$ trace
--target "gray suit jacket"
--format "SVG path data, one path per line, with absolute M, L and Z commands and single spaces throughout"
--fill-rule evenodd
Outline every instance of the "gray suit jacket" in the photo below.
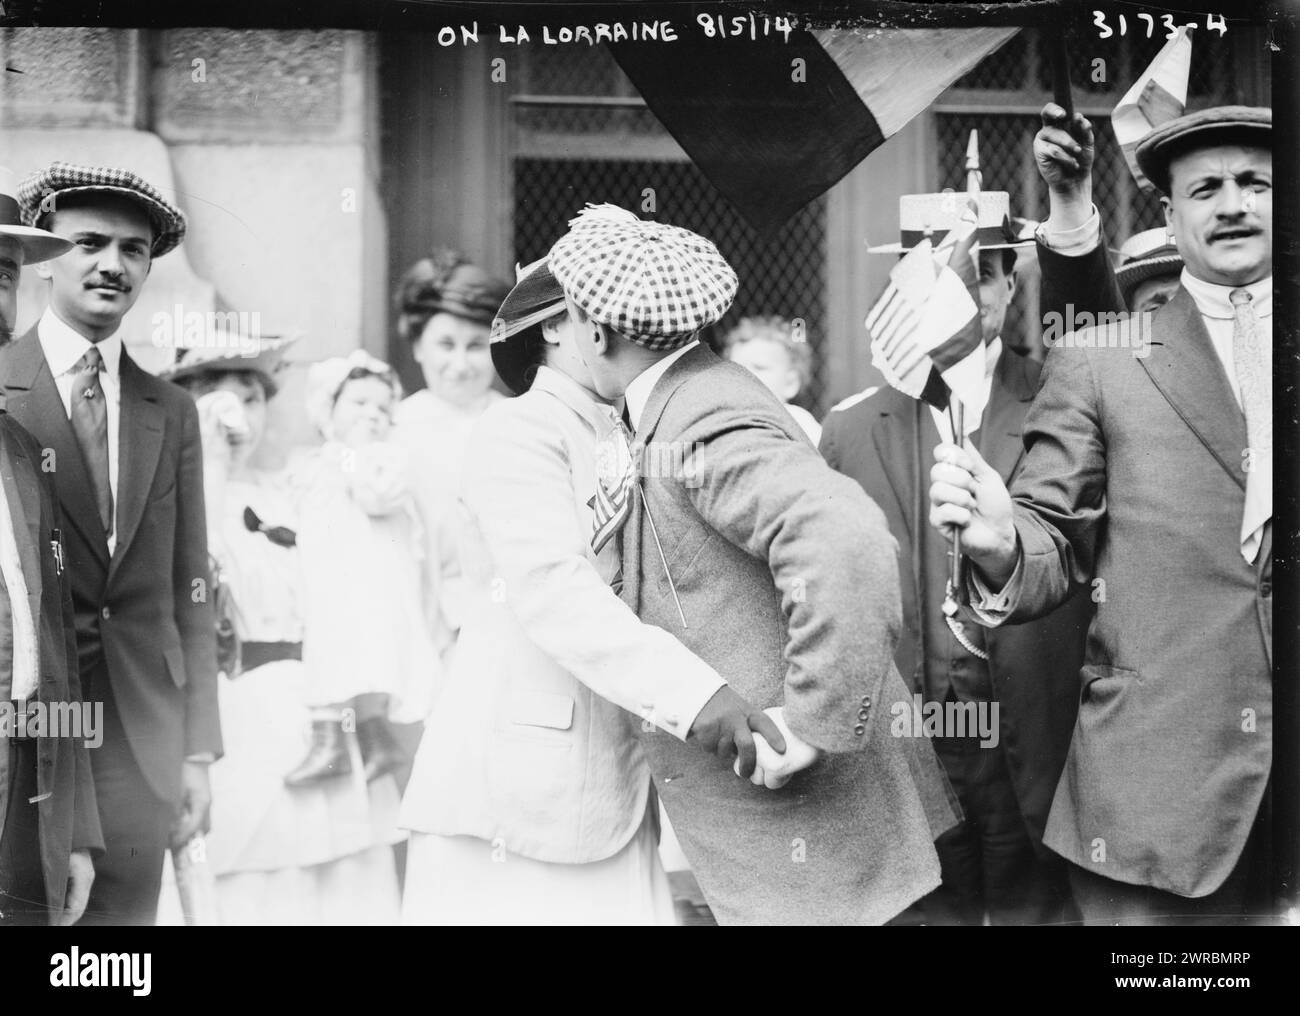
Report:
M 1081 333 L 1047 354 L 1042 387 L 1025 421 L 1026 456 L 1012 489 L 1017 534 L 1023 551 L 1022 582 L 1010 621 L 1039 617 L 1063 601 L 1074 586 L 1095 586 L 1096 612 L 1088 636 L 1078 720 L 1043 842 L 1068 859 L 1106 877 L 1196 898 L 1221 886 L 1241 854 L 1270 775 L 1272 752 L 1272 526 L 1253 565 L 1239 553 L 1239 531 L 1244 505 L 1246 424 L 1191 295 L 1180 289 L 1170 303 L 1144 320 L 1150 336 L 1149 356 L 1135 356 L 1132 323 L 1119 322 Z
M 758 707 L 783 706 L 792 731 L 828 753 L 778 792 L 753 787 L 716 759 L 661 732 L 641 735 L 655 783 L 704 894 L 720 923 L 881 923 L 939 884 L 939 867 L 932 840 L 956 821 L 949 791 L 928 741 L 890 736 L 890 706 L 910 699 L 893 661 L 901 623 L 897 549 L 882 514 L 855 482 L 831 471 L 775 397 L 752 375 L 700 346 L 674 363 L 655 386 L 638 426 L 637 443 L 647 445 L 641 485 L 650 514 L 636 495 L 623 536 L 624 598 L 642 619 L 670 631 Z M 679 471 L 662 468 L 688 455 L 689 467 Z M 680 615 L 667 576 L 680 599 Z

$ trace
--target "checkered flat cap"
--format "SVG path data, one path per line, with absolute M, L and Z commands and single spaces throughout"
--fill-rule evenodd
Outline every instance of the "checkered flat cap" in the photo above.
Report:
M 86 167 L 63 162 L 55 162 L 44 169 L 30 174 L 19 185 L 18 199 L 24 222 L 33 227 L 56 209 L 60 195 L 100 193 L 114 194 L 137 203 L 149 217 L 154 233 L 150 255 L 156 259 L 176 248 L 183 240 L 186 230 L 186 220 L 182 212 L 167 201 L 153 185 L 129 170 L 110 167 Z
M 668 351 L 684 346 L 699 329 L 720 319 L 730 307 L 738 287 L 737 275 L 712 242 L 686 229 L 639 219 L 635 214 L 613 205 L 589 206 L 570 223 L 571 230 L 554 245 L 548 256 L 549 268 L 568 296 L 592 318 L 652 351 Z

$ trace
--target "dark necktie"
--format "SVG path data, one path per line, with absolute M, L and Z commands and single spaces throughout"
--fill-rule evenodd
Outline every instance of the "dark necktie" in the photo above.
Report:
M 109 460 L 107 410 L 99 375 L 103 367 L 103 358 L 98 348 L 92 345 L 76 364 L 71 402 L 71 423 L 92 484 L 94 497 L 106 536 L 113 530 L 113 507 L 109 473 Z

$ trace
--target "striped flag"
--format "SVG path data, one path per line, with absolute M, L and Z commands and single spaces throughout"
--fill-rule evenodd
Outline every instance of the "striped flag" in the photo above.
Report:
M 1154 190 L 1154 186 L 1143 174 L 1136 161 L 1136 150 L 1140 142 L 1156 127 L 1183 114 L 1186 107 L 1192 50 L 1191 26 L 1184 26 L 1162 49 L 1117 105 L 1112 114 L 1111 123 L 1130 172 L 1140 187 L 1145 190 Z
M 889 285 L 864 322 L 871 339 L 872 362 L 890 385 L 913 398 L 920 398 L 940 408 L 947 408 L 950 392 L 966 409 L 966 429 L 976 429 L 986 401 L 984 379 L 985 361 L 978 291 L 978 215 L 972 200 L 956 228 L 948 232 L 937 249 L 925 238 L 891 269 Z
M 713 184 L 759 233 L 770 233 L 830 187 L 937 98 L 939 94 L 1020 30 L 1013 27 L 910 29 L 856 27 L 812 30 L 799 26 L 788 35 L 762 36 L 733 47 L 693 33 L 679 37 L 668 59 L 660 47 L 618 43 L 609 48 L 657 118 Z
M 635 460 L 631 450 L 631 435 L 620 418 L 606 437 L 601 440 L 596 449 L 596 492 L 590 503 L 594 513 L 591 544 L 597 554 L 622 527 L 630 512 L 632 492 L 636 484 Z

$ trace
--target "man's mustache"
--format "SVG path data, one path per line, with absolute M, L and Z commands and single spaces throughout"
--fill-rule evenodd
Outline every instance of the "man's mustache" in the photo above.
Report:
M 129 292 L 130 287 L 120 280 L 102 278 L 97 280 L 91 280 L 84 284 L 84 288 L 90 289 L 103 288 L 113 289 L 124 293 Z

